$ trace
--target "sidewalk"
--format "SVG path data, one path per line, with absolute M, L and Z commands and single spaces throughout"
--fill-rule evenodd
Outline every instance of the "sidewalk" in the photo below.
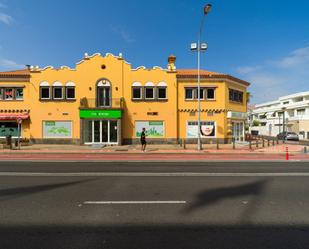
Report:
M 304 154 L 304 146 L 296 144 L 281 144 L 262 148 L 261 144 L 257 149 L 256 145 L 252 145 L 252 149 L 250 150 L 248 144 L 236 144 L 235 150 L 231 144 L 220 144 L 218 150 L 216 144 L 205 144 L 202 151 L 198 151 L 195 144 L 186 145 L 185 149 L 179 145 L 172 144 L 156 145 L 151 145 L 147 145 L 146 153 L 149 154 L 234 154 L 285 154 L 287 146 L 290 154 Z M 22 147 L 21 150 L 17 150 L 1 149 L 0 154 L 139 154 L 143 153 L 141 150 L 140 145 L 109 146 L 104 147 L 98 146 L 62 145 L 42 145 L 36 144 L 34 145 Z

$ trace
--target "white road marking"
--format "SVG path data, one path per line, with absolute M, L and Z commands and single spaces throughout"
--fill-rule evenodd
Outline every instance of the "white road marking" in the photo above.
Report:
M 171 173 L 165 172 L 161 173 L 157 172 L 83 172 L 67 173 L 35 172 L 0 172 L 0 176 L 29 177 L 309 177 L 309 172 L 293 172 L 271 173 L 255 173 L 251 172 L 243 173 L 215 173 L 199 172 L 201 173 L 193 172 L 169 172 Z
M 82 203 L 85 205 L 123 205 L 140 204 L 185 204 L 188 202 L 184 201 L 86 201 Z

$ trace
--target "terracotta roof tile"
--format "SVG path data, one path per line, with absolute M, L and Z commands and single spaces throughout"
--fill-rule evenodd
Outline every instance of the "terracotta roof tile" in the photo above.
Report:
M 8 71 L 4 72 L 0 72 L 0 77 L 7 77 L 22 76 L 29 76 L 30 78 L 30 71 L 28 69 L 24 69 L 22 70 Z
M 188 75 L 186 76 L 193 75 L 191 76 L 197 75 L 198 71 L 197 69 L 178 69 L 177 71 L 177 75 Z M 213 72 L 205 70 L 200 70 L 200 75 L 225 75 L 220 73 L 214 72 Z
M 228 79 L 234 81 L 235 81 L 243 85 L 248 86 L 250 85 L 250 83 L 246 81 L 242 80 L 230 75 L 226 74 L 219 73 L 217 72 L 213 72 L 205 70 L 200 70 L 200 74 L 201 78 L 205 79 L 206 78 L 214 78 L 212 79 L 221 78 Z M 178 69 L 177 72 L 177 78 L 197 78 L 198 74 L 198 70 L 196 69 Z

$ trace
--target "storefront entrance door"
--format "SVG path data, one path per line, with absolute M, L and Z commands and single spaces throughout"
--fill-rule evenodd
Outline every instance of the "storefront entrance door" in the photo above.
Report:
M 236 141 L 243 141 L 244 139 L 244 123 L 242 122 L 232 122 L 233 137 L 235 140 Z
M 87 120 L 85 123 L 84 130 L 84 134 L 85 144 L 117 144 L 118 142 L 118 130 L 117 121 L 115 120 Z

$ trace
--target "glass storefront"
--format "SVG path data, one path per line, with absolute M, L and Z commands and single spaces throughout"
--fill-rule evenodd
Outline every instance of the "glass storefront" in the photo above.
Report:
M 83 121 L 83 125 L 84 143 L 87 144 L 118 144 L 118 121 L 116 120 L 85 120 Z
M 2 138 L 7 136 L 10 135 L 13 137 L 18 137 L 18 126 L 17 122 L 0 122 L 0 137 L 2 137 Z

